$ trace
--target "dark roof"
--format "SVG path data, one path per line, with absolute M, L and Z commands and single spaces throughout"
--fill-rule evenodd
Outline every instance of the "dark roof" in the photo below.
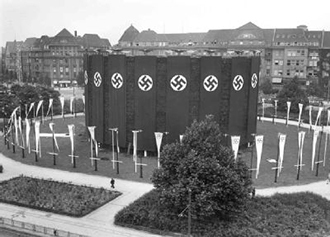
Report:
M 204 37 L 205 37 L 206 33 L 180 33 L 176 34 L 158 34 L 159 37 L 163 37 L 164 39 L 164 41 L 171 43 L 182 43 L 197 42 L 195 43 L 201 42 Z
M 124 33 L 119 40 L 119 42 L 133 42 L 133 41 L 139 33 L 139 31 L 132 25 L 127 29 L 126 29 Z
M 330 33 L 329 31 L 325 31 L 324 34 L 324 38 L 322 47 L 323 46 L 325 48 L 330 48 Z
M 206 34 L 203 40 L 203 42 L 216 42 L 214 41 L 221 42 L 229 42 L 232 38 L 232 34 L 233 30 L 227 29 L 223 29 L 225 30 L 209 30 Z
M 101 37 L 102 45 L 107 47 L 111 47 L 111 44 L 109 40 L 104 38 L 102 38 Z
M 163 41 L 161 40 L 165 38 L 162 36 L 158 37 L 156 32 L 152 30 L 148 29 L 141 32 L 137 35 L 133 41 L 136 42 L 156 42 Z
M 63 30 L 58 33 L 55 37 L 73 37 L 73 36 L 65 27 Z
M 32 48 L 33 48 L 35 41 L 36 43 L 37 38 L 33 37 L 29 37 L 31 38 L 28 38 L 25 40 L 23 45 L 23 49 L 28 50 Z
M 284 29 L 276 29 L 275 32 L 274 42 L 306 42 L 308 41 L 305 35 L 305 33 L 303 29 L 297 28 L 288 28 Z
M 261 28 L 257 26 L 253 23 L 251 22 L 249 22 L 244 25 L 236 29 L 239 30 L 262 30 Z
M 63 30 L 59 32 L 56 36 L 52 37 L 50 42 L 49 45 L 76 45 L 78 44 L 76 39 L 68 30 L 64 28 Z
M 6 54 L 15 53 L 16 53 L 19 48 L 20 50 L 23 44 L 23 41 L 8 41 L 10 42 L 6 42 Z

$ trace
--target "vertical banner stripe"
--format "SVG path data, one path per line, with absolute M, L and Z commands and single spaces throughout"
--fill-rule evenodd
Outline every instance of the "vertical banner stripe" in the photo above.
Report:
M 242 144 L 245 144 L 247 140 L 246 138 L 247 128 L 248 106 L 248 91 L 250 84 L 250 63 L 248 58 L 241 58 L 237 57 L 232 59 L 232 76 L 230 86 L 230 93 L 229 124 L 228 129 L 229 134 L 240 135 Z
M 84 97 L 85 101 L 84 105 L 85 121 L 85 125 L 86 127 L 89 126 L 89 122 L 88 118 L 89 112 L 89 103 L 88 105 L 89 98 L 88 87 L 90 83 L 89 82 L 89 74 L 90 74 L 88 70 L 88 58 L 89 60 L 88 54 L 84 54 L 83 68 L 84 72 Z
M 179 140 L 179 135 L 184 133 L 187 126 L 189 126 L 189 92 L 190 70 L 190 57 L 180 56 L 172 56 L 168 57 L 167 86 L 166 111 L 166 131 L 169 131 L 168 138 L 169 143 Z
M 89 111 L 90 115 L 91 122 L 89 123 L 93 126 L 96 126 L 95 133 L 95 137 L 98 142 L 104 143 L 104 117 L 103 88 L 105 84 L 104 71 L 104 59 L 103 55 L 92 55 L 90 59 L 92 67 L 91 74 L 89 77 L 89 84 L 91 84 L 91 92 L 90 97 L 92 97 L 90 101 L 91 101 L 91 110 Z
M 109 109 L 107 113 L 107 128 L 118 128 L 119 144 L 120 147 L 126 147 L 126 88 L 127 84 L 126 75 L 126 55 L 110 55 L 108 58 L 108 76 L 107 80 L 111 79 L 110 80 L 109 87 L 109 95 L 107 95 L 109 98 Z
M 135 129 L 142 130 L 139 136 L 138 150 L 142 150 L 155 151 L 156 147 L 154 136 L 156 125 L 156 62 L 156 56 L 137 56 L 135 59 L 135 117 Z
M 221 82 L 221 73 L 222 57 L 201 57 L 201 73 L 200 84 L 201 82 L 200 91 L 200 97 L 199 118 L 200 120 L 204 119 L 206 115 L 213 114 L 215 121 L 219 122 L 220 118 L 220 110 L 221 90 L 220 86 Z
M 251 72 L 249 76 L 247 84 L 249 92 L 248 93 L 248 106 L 247 127 L 247 141 L 249 142 L 253 141 L 253 135 L 251 134 L 256 134 L 257 128 L 257 113 L 258 91 L 260 79 L 259 76 L 260 62 L 260 58 L 258 57 L 253 57 L 251 60 Z

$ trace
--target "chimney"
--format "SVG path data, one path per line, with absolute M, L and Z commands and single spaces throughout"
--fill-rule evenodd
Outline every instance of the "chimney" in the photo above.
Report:
M 77 37 L 77 31 L 75 29 L 74 33 L 74 36 Z

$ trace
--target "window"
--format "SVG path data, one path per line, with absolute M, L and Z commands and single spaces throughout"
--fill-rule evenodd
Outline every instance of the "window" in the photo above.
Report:
M 291 60 L 287 60 L 287 66 L 290 66 L 291 64 Z
M 266 69 L 266 75 L 269 76 L 270 74 L 270 69 Z
M 279 60 L 275 60 L 274 63 L 274 65 L 279 65 Z
M 290 70 L 288 69 L 286 73 L 287 76 L 290 76 Z

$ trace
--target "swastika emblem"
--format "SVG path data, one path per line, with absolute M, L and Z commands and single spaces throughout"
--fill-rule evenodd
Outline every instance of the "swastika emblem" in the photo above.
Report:
M 242 76 L 240 75 L 239 75 L 235 76 L 235 77 L 232 84 L 233 84 L 233 88 L 237 91 L 239 91 L 243 88 L 244 82 L 244 80 Z
M 153 82 L 152 78 L 148 75 L 141 75 L 138 80 L 138 84 L 139 88 L 143 91 L 149 91 L 153 86 Z
M 84 80 L 86 86 L 88 83 L 88 75 L 86 70 L 85 69 L 84 76 L 85 82 Z
M 251 78 L 251 84 L 252 88 L 256 88 L 256 87 L 258 83 L 258 78 L 256 74 L 257 73 L 254 73 Z
M 99 72 L 96 72 L 94 75 L 94 83 L 96 87 L 99 87 L 100 86 L 102 82 L 102 78 Z
M 113 87 L 116 89 L 118 89 L 122 87 L 123 83 L 123 79 L 120 73 L 114 73 L 111 78 L 111 82 Z
M 170 82 L 170 84 L 173 90 L 176 91 L 182 91 L 186 88 L 187 84 L 187 81 L 185 77 L 181 75 L 177 75 L 173 76 Z
M 257 143 L 262 143 L 263 142 L 263 138 L 257 138 Z
M 240 139 L 239 138 L 235 138 L 234 140 L 233 138 L 233 144 L 239 144 Z
M 204 80 L 203 85 L 205 90 L 209 92 L 215 91 L 217 89 L 218 85 L 218 80 L 214 75 L 211 75 L 207 76 Z

